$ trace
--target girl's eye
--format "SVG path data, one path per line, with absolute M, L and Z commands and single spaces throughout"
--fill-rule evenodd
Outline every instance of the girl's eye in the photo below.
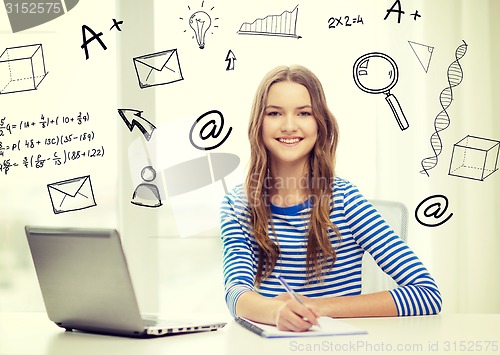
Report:
M 269 116 L 278 116 L 279 114 L 279 112 L 277 111 L 270 111 L 269 113 L 268 111 L 266 115 Z
M 302 111 L 297 115 L 302 116 L 307 116 L 305 117 L 310 116 L 313 114 L 311 112 L 307 111 Z

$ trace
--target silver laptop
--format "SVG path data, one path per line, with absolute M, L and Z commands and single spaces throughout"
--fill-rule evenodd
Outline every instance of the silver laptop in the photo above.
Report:
M 182 321 L 168 322 L 141 317 L 130 275 L 118 232 L 113 229 L 92 229 L 54 228 L 27 226 L 25 228 L 48 317 L 59 326 L 65 329 L 135 337 L 157 336 L 190 332 L 213 331 L 224 327 L 225 322 L 206 322 Z

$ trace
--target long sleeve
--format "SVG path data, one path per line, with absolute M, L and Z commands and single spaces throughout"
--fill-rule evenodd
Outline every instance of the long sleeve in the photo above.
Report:
M 362 288 L 361 277 L 362 257 L 365 252 L 370 253 L 381 269 L 395 280 L 400 287 L 390 291 L 400 316 L 432 314 L 440 312 L 442 300 L 438 287 L 425 267 L 409 247 L 392 230 L 373 207 L 360 193 L 356 187 L 346 180 L 336 178 L 333 190 L 333 204 L 330 214 L 331 221 L 338 227 L 341 234 L 340 242 L 331 230 L 330 239 L 337 253 L 337 259 L 332 269 L 327 272 L 321 282 L 308 280 L 305 269 L 308 227 L 312 205 L 310 200 L 296 206 L 282 207 L 271 205 L 272 223 L 275 227 L 274 236 L 280 244 L 280 255 L 270 277 L 263 280 L 258 289 L 254 284 L 257 267 L 258 253 L 258 245 L 251 231 L 249 208 L 243 187 L 240 185 L 227 194 L 221 205 L 221 236 L 223 244 L 223 270 L 227 305 L 232 315 L 236 316 L 236 303 L 241 294 L 248 291 L 254 291 L 266 297 L 273 297 L 286 292 L 275 277 L 279 274 L 286 278 L 298 293 L 310 297 L 335 297 L 360 295 Z
M 253 290 L 254 286 L 255 270 L 255 261 L 254 250 L 248 236 L 248 229 L 241 224 L 241 220 L 249 217 L 246 207 L 235 194 L 229 193 L 223 200 L 221 206 L 221 236 L 223 244 L 223 272 L 226 302 L 229 310 L 233 317 L 236 317 L 236 303 L 240 295 L 245 292 Z M 236 191 L 241 188 L 237 188 L 232 191 Z
M 354 239 L 366 252 L 370 253 L 381 269 L 395 280 L 399 287 L 390 291 L 400 316 L 436 314 L 440 312 L 442 303 L 440 292 L 434 280 L 422 263 L 414 253 L 394 232 L 385 222 L 380 215 L 373 207 L 359 192 L 355 187 L 349 184 L 345 191 L 343 205 L 346 218 Z

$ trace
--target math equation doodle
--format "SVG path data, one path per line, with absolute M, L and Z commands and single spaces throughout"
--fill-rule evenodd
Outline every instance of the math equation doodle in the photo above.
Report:
M 351 16 L 353 17 L 348 16 L 330 17 L 328 20 L 328 28 L 330 29 L 334 29 L 339 27 L 340 26 L 350 27 L 356 24 L 360 25 L 364 24 L 363 19 L 360 14 L 356 16 Z
M 13 170 L 19 170 L 19 167 L 40 169 L 45 167 L 49 164 L 53 166 L 61 166 L 73 161 L 91 158 L 103 158 L 105 153 L 104 145 L 97 142 L 96 132 L 90 127 L 90 116 L 88 112 L 79 112 L 76 116 L 65 115 L 49 116 L 41 113 L 39 120 L 21 120 L 17 121 L 4 117 L 0 117 L 0 175 L 7 175 Z

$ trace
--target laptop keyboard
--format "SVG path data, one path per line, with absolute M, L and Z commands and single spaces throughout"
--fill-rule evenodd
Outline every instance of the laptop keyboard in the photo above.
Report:
M 183 326 L 184 328 L 187 324 L 188 326 L 194 324 L 190 321 L 184 321 L 170 320 L 152 319 L 144 318 L 143 320 L 143 324 L 148 327 L 158 327 L 156 326 L 165 327 L 178 327 Z
M 146 326 L 154 326 L 158 324 L 158 321 L 157 320 L 149 319 L 143 319 L 143 324 Z

